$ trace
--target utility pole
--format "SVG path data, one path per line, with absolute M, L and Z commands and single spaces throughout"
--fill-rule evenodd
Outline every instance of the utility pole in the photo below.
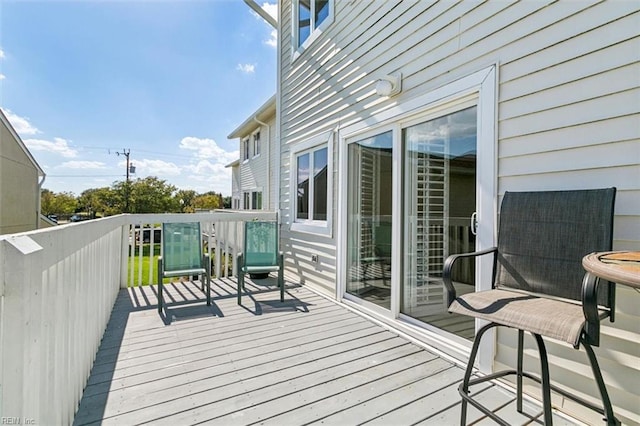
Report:
M 126 157 L 126 174 L 125 195 L 125 213 L 129 213 L 129 194 L 130 190 L 129 186 L 130 164 L 130 149 L 123 149 L 122 153 L 117 151 L 114 153 L 118 156 L 123 155 Z

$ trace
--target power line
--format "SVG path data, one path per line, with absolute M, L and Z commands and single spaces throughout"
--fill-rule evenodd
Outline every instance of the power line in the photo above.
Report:
M 159 156 L 172 157 L 194 159 L 192 158 L 197 158 L 197 154 L 189 155 L 179 154 L 168 152 L 161 152 L 149 150 L 134 149 L 137 152 L 152 154 Z M 111 147 L 98 147 L 90 146 L 74 145 L 74 148 L 80 148 L 90 150 L 105 150 L 110 153 L 116 150 Z
M 122 174 L 114 175 L 51 175 L 47 174 L 46 177 L 49 178 L 73 178 L 100 177 L 122 177 L 126 175 L 120 175 Z

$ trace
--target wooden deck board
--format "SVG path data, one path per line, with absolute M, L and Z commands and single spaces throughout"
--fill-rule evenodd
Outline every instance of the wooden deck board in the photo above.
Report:
M 185 282 L 166 285 L 167 307 L 161 316 L 157 311 L 157 288 L 147 287 L 123 290 L 119 295 L 73 424 L 154 424 L 185 425 L 201 423 L 228 425 L 263 424 L 284 425 L 321 424 L 456 424 L 459 420 L 459 399 L 457 387 L 463 373 L 462 368 L 445 360 L 352 312 L 302 287 L 288 284 L 284 303 L 280 303 L 274 278 L 247 283 L 248 295 L 243 295 L 243 306 L 236 305 L 235 282 L 229 279 L 215 280 L 212 285 L 213 305 L 208 307 L 198 283 Z M 510 418 L 519 421 L 522 416 L 501 407 L 513 395 L 487 384 L 489 399 Z M 470 419 L 482 420 L 481 414 L 470 408 Z

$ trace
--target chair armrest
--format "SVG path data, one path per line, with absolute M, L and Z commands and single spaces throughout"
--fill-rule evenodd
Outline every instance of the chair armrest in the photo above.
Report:
M 240 252 L 238 252 L 236 257 L 237 263 L 237 268 L 238 272 L 240 272 L 242 271 L 244 267 L 243 262 L 244 264 L 244 256 L 242 251 Z
M 447 291 L 447 306 L 450 306 L 456 298 L 456 293 L 451 276 L 453 267 L 456 261 L 461 258 L 478 257 L 486 254 L 493 253 L 495 258 L 497 251 L 497 247 L 492 247 L 487 249 L 469 253 L 450 255 L 445 261 L 443 269 L 443 281 Z
M 203 262 L 208 275 L 210 276 L 211 274 L 211 264 L 210 257 L 209 253 L 203 253 Z
M 586 322 L 584 329 L 585 338 L 588 343 L 593 346 L 599 346 L 600 323 L 601 317 L 600 310 L 598 307 L 598 289 L 601 279 L 590 272 L 586 272 L 583 280 L 581 293 L 582 297 L 582 307 Z M 615 309 L 613 305 L 609 307 L 609 317 L 611 322 L 615 321 L 614 314 Z M 611 287 L 616 284 L 610 283 Z

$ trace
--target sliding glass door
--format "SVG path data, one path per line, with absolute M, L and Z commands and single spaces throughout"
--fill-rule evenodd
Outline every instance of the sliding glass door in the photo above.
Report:
M 404 238 L 403 261 L 403 282 L 401 286 L 401 313 L 466 338 L 474 338 L 474 320 L 466 317 L 447 313 L 446 294 L 442 281 L 443 265 L 447 255 L 475 251 L 475 230 L 472 225 L 476 206 L 477 132 L 477 108 L 474 106 L 433 119 L 408 126 L 402 129 L 404 187 L 403 194 L 404 213 L 403 218 Z M 475 264 L 470 261 L 462 261 L 453 273 L 458 294 L 475 290 Z
M 391 303 L 391 230 L 393 197 L 392 184 L 393 168 L 392 164 L 393 142 L 392 132 L 390 131 L 350 143 L 348 149 L 348 176 L 347 219 L 347 269 L 346 292 L 386 309 L 390 309 Z

